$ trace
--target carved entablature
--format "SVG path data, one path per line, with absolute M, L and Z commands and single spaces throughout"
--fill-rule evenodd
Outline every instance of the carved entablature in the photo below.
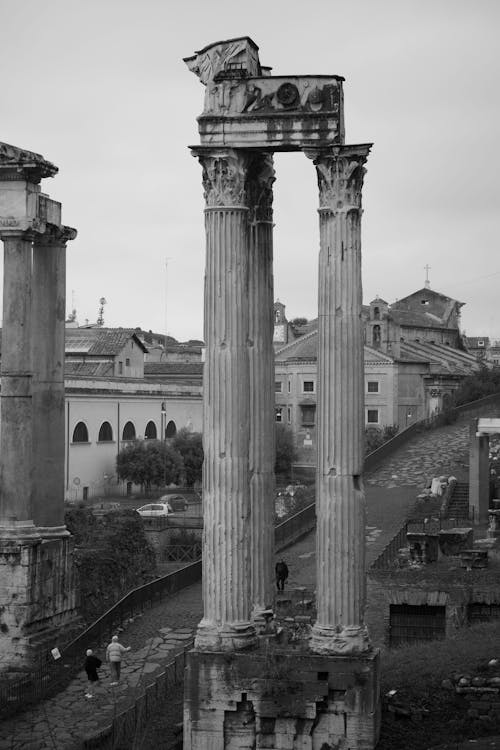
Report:
M 53 164 L 47 161 L 39 154 L 16 147 L 6 143 L 0 142 L 0 181 L 26 180 L 37 184 L 43 177 L 51 177 L 58 173 L 58 168 Z
M 202 179 L 206 204 L 207 208 L 218 207 L 225 207 L 246 206 L 246 191 L 245 193 L 248 162 L 248 155 L 229 149 L 218 151 L 205 152 L 200 149 L 193 149 L 193 155 L 198 157 L 203 169 Z
M 319 200 L 320 208 L 336 211 L 347 211 L 361 208 L 361 198 L 364 175 L 366 171 L 364 167 L 370 149 L 372 144 L 365 144 L 358 146 L 347 146 L 333 149 L 329 152 L 307 151 L 307 155 L 311 158 L 316 167 L 319 191 Z
M 273 216 L 272 208 L 273 198 L 273 184 L 275 180 L 275 174 L 272 155 L 268 154 L 259 154 L 252 158 L 249 166 L 247 180 L 247 196 L 248 206 L 250 211 L 249 218 L 250 222 L 272 222 Z
M 323 147 L 344 144 L 344 127 L 342 77 L 337 75 L 269 76 L 270 69 L 260 65 L 257 46 L 247 36 L 210 45 L 185 61 L 191 71 L 195 73 L 206 86 L 204 110 L 198 121 L 202 145 L 279 150 L 297 150 L 311 146 Z
M 268 76 L 242 80 L 233 80 L 211 81 L 207 85 L 203 117 L 207 115 L 231 115 L 250 116 L 275 115 L 332 113 L 339 116 L 342 103 L 342 79 L 336 76 Z

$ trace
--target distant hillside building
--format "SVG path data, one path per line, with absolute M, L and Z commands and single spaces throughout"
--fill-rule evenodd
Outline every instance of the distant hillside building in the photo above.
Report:
M 194 431 L 202 431 L 202 366 L 200 362 L 145 364 L 144 359 L 148 351 L 137 331 L 132 329 L 95 327 L 75 328 L 66 328 L 65 385 L 65 441 L 65 497 L 70 500 L 90 499 L 95 496 L 133 491 L 137 489 L 118 481 L 116 475 L 116 456 L 133 439 L 167 439 L 174 436 L 178 430 L 184 427 Z
M 453 404 L 453 393 L 465 376 L 475 371 L 478 366 L 476 358 L 463 349 L 459 322 L 462 303 L 426 288 L 390 305 L 379 297 L 363 308 L 365 332 L 365 426 L 381 427 L 396 425 L 402 430 L 414 422 L 431 416 Z M 299 453 L 299 464 L 311 465 L 315 463 L 316 421 L 317 319 L 307 324 L 308 332 L 298 336 L 288 336 L 289 342 L 280 347 L 275 346 L 275 420 L 287 424 L 294 432 Z M 280 303 L 280 321 L 286 321 L 284 304 Z

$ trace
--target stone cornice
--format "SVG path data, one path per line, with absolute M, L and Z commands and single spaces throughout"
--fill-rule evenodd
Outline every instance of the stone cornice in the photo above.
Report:
M 45 177 L 52 177 L 58 172 L 58 168 L 53 164 L 44 159 L 42 155 L 1 142 L 0 143 L 0 180 L 25 179 L 36 183 Z

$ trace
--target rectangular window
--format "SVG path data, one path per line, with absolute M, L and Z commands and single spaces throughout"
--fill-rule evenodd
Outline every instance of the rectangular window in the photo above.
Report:
M 130 365 L 130 358 L 126 358 L 125 364 L 128 368 Z
M 368 409 L 367 412 L 367 420 L 366 420 L 368 424 L 378 424 L 379 422 L 379 410 L 377 409 Z
M 314 392 L 314 381 L 303 381 L 303 393 L 307 392 L 311 393 Z
M 282 407 L 275 407 L 275 421 L 278 422 L 282 422 Z
M 379 393 L 379 382 L 377 381 L 368 381 L 367 384 L 367 392 L 370 393 Z
M 277 393 L 281 393 L 282 391 L 282 382 L 280 381 L 275 381 L 275 392 Z
M 315 405 L 310 405 L 306 406 L 301 406 L 302 414 L 302 425 L 307 426 L 313 426 L 315 423 L 315 412 L 316 408 Z
M 292 414 L 292 410 L 290 406 L 288 406 L 287 409 L 287 420 L 288 424 L 290 424 L 292 420 L 291 421 Z
M 119 374 L 123 374 L 123 362 L 119 361 L 118 366 L 118 372 Z

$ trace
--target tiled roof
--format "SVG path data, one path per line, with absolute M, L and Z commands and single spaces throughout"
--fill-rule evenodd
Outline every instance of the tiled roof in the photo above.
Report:
M 66 328 L 66 342 L 65 347 L 67 355 L 82 353 L 91 356 L 116 356 L 121 352 L 131 338 L 147 353 L 147 349 L 140 340 L 133 329 L 115 328 Z
M 446 321 L 436 315 L 429 312 L 399 309 L 394 309 L 391 307 L 389 315 L 390 319 L 399 325 L 410 327 L 437 328 L 448 328 Z
M 203 363 L 199 362 L 188 363 L 178 362 L 156 362 L 150 363 L 146 362 L 144 365 L 144 371 L 145 377 L 149 376 L 181 374 L 190 375 L 202 375 L 203 371 Z
M 317 329 L 316 329 L 282 347 L 275 352 L 275 360 L 282 360 L 296 359 L 298 358 L 303 359 L 317 360 L 317 350 L 318 346 L 317 339 Z
M 66 376 L 104 377 L 108 377 L 114 375 L 112 362 L 76 362 L 66 359 L 64 371 Z
M 412 342 L 402 342 L 400 345 L 400 361 L 420 362 L 426 362 L 430 364 L 434 372 L 438 371 L 444 374 L 458 374 L 467 375 L 478 369 L 478 363 L 475 357 L 467 352 L 444 345 L 424 342 L 420 343 Z

